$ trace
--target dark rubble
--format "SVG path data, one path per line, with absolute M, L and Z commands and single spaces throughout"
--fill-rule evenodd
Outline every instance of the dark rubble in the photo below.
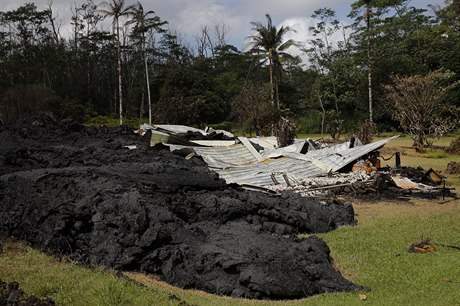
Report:
M 266 299 L 294 299 L 332 291 L 347 291 L 363 289 L 347 280 L 332 266 L 329 247 L 315 235 L 300 240 L 295 234 L 326 232 L 341 226 L 355 224 L 352 205 L 336 201 L 321 203 L 288 192 L 278 196 L 244 190 L 235 185 L 227 185 L 199 159 L 187 160 L 166 150 L 126 150 L 123 146 L 137 142 L 130 128 L 86 128 L 72 122 L 60 122 L 47 118 L 0 126 L 0 235 L 28 241 L 32 246 L 53 254 L 69 256 L 87 264 L 157 274 L 164 280 L 179 287 L 200 289 L 213 293 L 242 297 Z
M 6 283 L 0 279 L 0 305 L 9 305 L 14 306 L 18 305 L 23 306 L 42 306 L 55 305 L 54 301 L 50 299 L 40 299 L 34 296 L 25 297 L 23 291 L 17 282 Z

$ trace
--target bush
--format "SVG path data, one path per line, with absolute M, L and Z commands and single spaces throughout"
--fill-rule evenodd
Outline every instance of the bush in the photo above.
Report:
M 232 122 L 228 121 L 224 121 L 224 122 L 216 124 L 211 124 L 207 125 L 209 126 L 216 130 L 223 130 L 231 132 L 234 128 L 234 124 Z
M 5 90 L 4 92 L 0 93 L 0 114 L 3 120 L 7 122 L 16 120 L 25 116 L 31 116 L 41 115 L 51 110 L 60 100 L 54 91 L 47 87 L 40 85 L 18 85 Z
M 54 111 L 61 119 L 66 118 L 70 118 L 79 122 L 84 122 L 88 118 L 96 116 L 97 114 L 92 107 L 88 104 L 84 104 L 77 100 L 71 99 L 64 99 L 60 104 L 59 108 Z
M 296 121 L 297 132 L 300 133 L 311 134 L 316 133 L 320 133 L 321 131 L 321 116 L 319 112 L 315 111 L 311 111 L 311 112 L 303 116 L 298 118 Z
M 448 153 L 453 154 L 459 154 L 460 152 L 460 137 L 457 137 L 457 138 L 453 140 L 450 144 L 450 145 L 446 150 Z

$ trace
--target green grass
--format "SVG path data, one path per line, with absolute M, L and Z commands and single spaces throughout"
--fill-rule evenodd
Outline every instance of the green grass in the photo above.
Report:
M 460 250 L 437 246 L 437 252 L 430 254 L 411 254 L 406 251 L 413 242 L 420 241 L 422 237 L 429 237 L 435 243 L 460 246 L 460 211 L 458 202 L 448 204 L 426 203 L 415 207 L 405 204 L 382 204 L 383 210 L 374 212 L 364 211 L 356 204 L 357 213 L 362 215 L 363 223 L 355 228 L 343 227 L 331 233 L 319 235 L 327 242 L 338 265 L 348 276 L 356 282 L 371 287 L 372 291 L 366 293 L 369 302 L 374 305 L 460 305 Z M 355 294 L 343 294 L 340 299 L 346 305 L 359 304 Z M 323 305 L 336 304 L 338 297 L 323 296 L 316 299 Z M 389 216 L 385 209 L 393 211 Z M 439 205 L 448 205 L 439 210 Z
M 4 281 L 17 281 L 27 294 L 31 294 L 41 297 L 51 297 L 58 305 L 167 305 L 169 301 L 169 294 L 165 291 L 161 291 L 151 288 L 142 287 L 129 280 L 117 277 L 113 271 L 106 271 L 99 269 L 87 269 L 70 262 L 60 261 L 52 257 L 19 243 L 3 242 L 5 253 L 0 254 L 0 278 Z
M 116 127 L 120 126 L 119 118 L 114 116 L 97 116 L 91 118 L 84 122 L 85 127 L 86 126 L 93 126 L 98 127 L 103 125 L 109 127 Z M 148 123 L 148 118 L 138 119 L 140 118 L 124 118 L 123 120 L 123 124 L 128 125 L 134 128 L 139 128 L 140 124 Z

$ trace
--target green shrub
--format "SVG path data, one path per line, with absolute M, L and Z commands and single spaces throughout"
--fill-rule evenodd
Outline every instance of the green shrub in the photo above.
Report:
M 234 128 L 234 124 L 232 122 L 228 121 L 224 121 L 224 122 L 216 124 L 211 124 L 207 125 L 209 126 L 216 130 L 220 129 L 221 130 L 225 130 L 231 132 Z
M 312 134 L 321 133 L 321 116 L 319 112 L 315 111 L 311 111 L 311 112 L 301 117 L 297 118 L 296 122 L 297 132 L 298 133 Z

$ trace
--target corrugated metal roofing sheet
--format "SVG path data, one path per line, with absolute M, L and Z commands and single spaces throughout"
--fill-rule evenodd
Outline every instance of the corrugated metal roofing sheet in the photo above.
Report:
M 306 154 L 295 153 L 291 152 L 282 152 L 281 157 L 275 158 L 265 158 L 260 163 L 247 146 L 241 144 L 237 144 L 226 147 L 191 147 L 197 154 L 201 156 L 211 169 L 219 173 L 220 177 L 224 179 L 229 183 L 244 183 L 258 185 L 270 185 L 274 183 L 271 177 L 272 173 L 277 173 L 276 177 L 278 181 L 283 181 L 282 177 L 280 173 L 285 173 L 289 179 L 301 182 L 303 178 L 312 177 L 326 174 L 331 171 L 337 171 L 344 167 L 350 163 L 371 152 L 382 147 L 389 141 L 397 137 L 396 136 L 369 144 L 353 148 L 338 147 L 334 150 L 330 148 L 322 149 L 314 151 L 310 151 Z M 180 147 L 173 146 L 172 149 Z
M 153 127 L 158 129 L 166 131 L 174 134 L 187 133 L 188 131 L 201 133 L 203 135 L 207 135 L 207 133 L 203 130 L 188 126 L 180 125 L 169 125 L 155 124 L 157 125 L 153 125 Z

